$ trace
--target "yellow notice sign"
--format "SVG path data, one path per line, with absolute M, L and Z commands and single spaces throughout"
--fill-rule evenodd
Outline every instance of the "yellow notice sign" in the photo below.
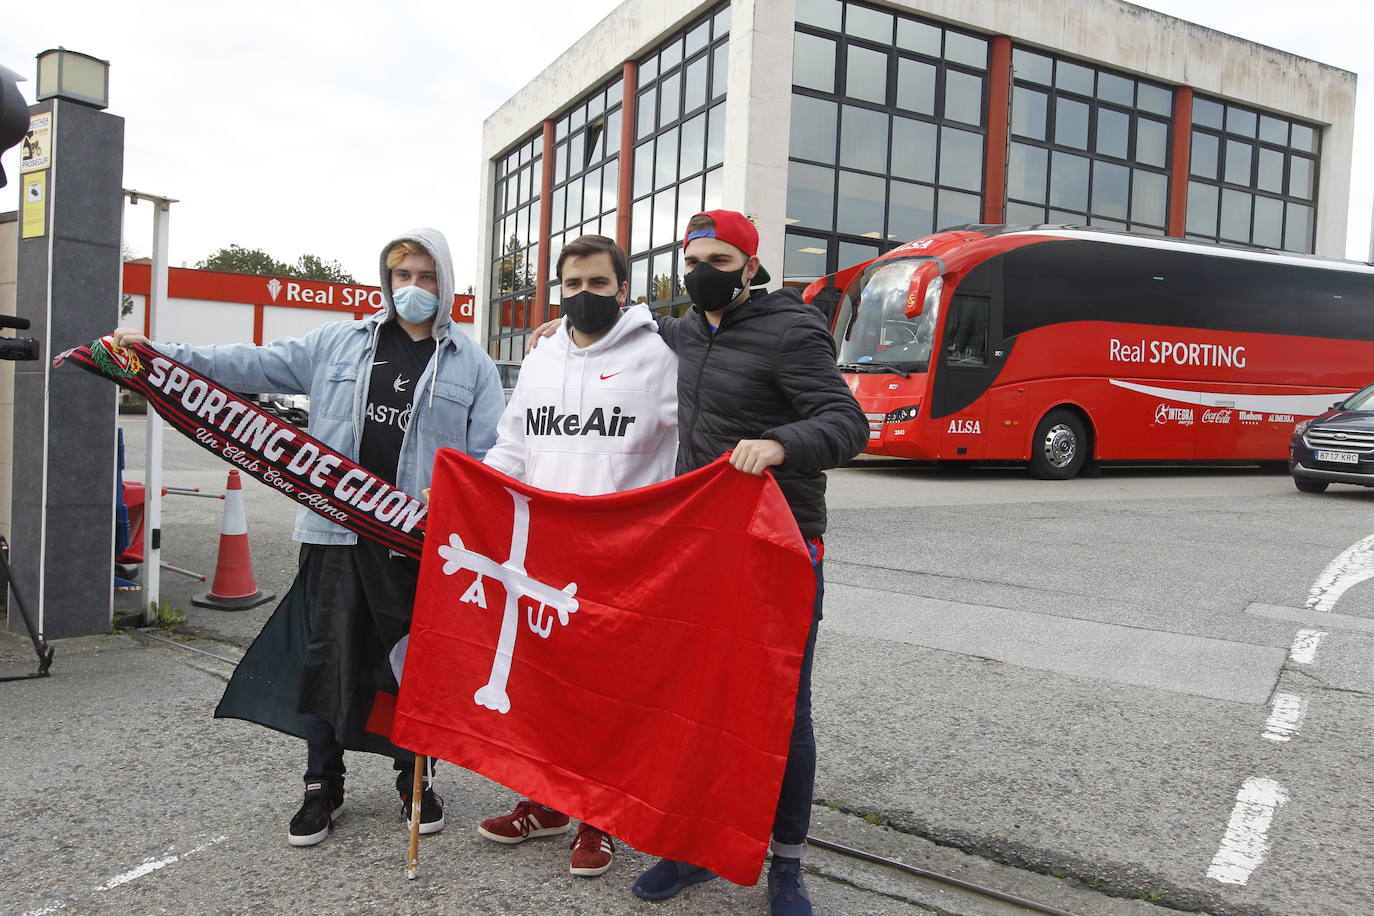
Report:
M 42 237 L 46 230 L 45 220 L 48 170 L 23 174 L 22 201 L 22 239 Z

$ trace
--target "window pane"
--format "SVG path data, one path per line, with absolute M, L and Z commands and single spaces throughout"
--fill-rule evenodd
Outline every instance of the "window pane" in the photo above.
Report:
M 637 198 L 650 192 L 653 188 L 654 142 L 650 141 L 636 147 L 635 154 L 633 184 L 633 196 Z
M 983 154 L 983 138 L 980 134 L 943 126 L 940 132 L 940 183 L 947 186 L 976 191 L 982 190 Z
M 677 139 L 678 129 L 674 128 L 659 135 L 657 139 L 657 144 L 654 188 L 660 188 L 675 183 L 678 176 L 677 167 L 677 159 L 678 147 Z
M 631 251 L 636 253 L 645 251 L 651 247 L 651 232 L 652 228 L 651 213 L 652 197 L 647 197 L 634 204 L 632 209 L 631 242 Z
M 582 210 L 582 179 L 578 178 L 566 184 L 565 218 L 567 226 L 572 226 L 581 221 L 583 217 Z
M 1259 246 L 1277 249 L 1282 247 L 1282 238 L 1284 205 L 1282 201 L 1274 198 L 1259 196 L 1254 200 L 1254 222 L 1252 244 Z
M 728 58 L 729 44 L 722 44 L 712 50 L 712 75 L 711 96 L 713 100 L 725 96 L 727 92 L 728 76 Z
M 796 31 L 794 35 L 793 82 L 797 85 L 829 93 L 834 91 L 835 57 L 835 42 L 828 39 Z
M 599 214 L 601 210 L 601 170 L 593 170 L 586 175 L 583 181 L 583 215 L 588 218 Z
M 835 173 L 833 169 L 791 162 L 788 169 L 788 188 L 786 214 L 786 224 L 829 231 L 833 229 L 833 216 Z
M 810 24 L 838 32 L 841 27 L 842 4 L 837 0 L 796 0 L 795 9 L 795 18 L 797 22 Z
M 1006 206 L 1004 218 L 1006 223 L 1010 225 L 1032 225 L 1044 223 L 1046 219 L 1044 208 L 1009 201 Z
M 685 230 L 688 220 L 694 215 L 702 211 L 703 176 L 699 176 L 684 182 L 678 186 L 678 192 L 677 215 L 674 223 L 675 233 Z
M 1136 129 L 1136 145 L 1135 160 L 1143 164 L 1164 168 L 1166 164 L 1168 148 L 1167 140 L 1168 134 L 1168 124 L 1147 118 L 1137 116 Z
M 649 292 L 649 301 L 654 302 L 666 301 L 673 298 L 673 252 L 670 250 L 653 256 L 651 260 Z
M 1099 108 L 1098 113 L 1096 136 L 1096 153 L 1123 159 L 1127 156 L 1129 137 L 1129 116 L 1121 112 L 1105 108 Z
M 651 134 L 656 126 L 656 99 L 654 88 L 652 87 L 640 92 L 638 98 L 636 122 L 637 126 L 636 137 L 641 139 Z
M 674 242 L 677 236 L 677 228 L 675 202 L 675 188 L 668 188 L 655 195 L 652 235 L 652 246 L 656 247 Z
M 1086 150 L 1088 146 L 1089 105 L 1063 97 L 1058 97 L 1056 104 L 1055 143 Z
M 1283 179 L 1284 155 L 1280 151 L 1264 148 L 1259 148 L 1256 186 L 1260 189 L 1276 193 L 1283 193 Z
M 893 17 L 889 14 L 851 4 L 847 6 L 845 28 L 847 34 L 871 40 L 886 45 L 893 44 Z
M 1165 175 L 1138 169 L 1133 171 L 1131 221 L 1147 223 L 1163 227 L 1166 221 L 1168 180 Z
M 842 233 L 878 239 L 882 237 L 884 216 L 884 181 L 880 178 L 850 172 L 840 171 L 839 176 L 837 230 Z
M 841 122 L 840 153 L 840 165 L 877 172 L 885 172 L 887 167 L 888 117 L 885 113 L 849 106 L 843 106 Z
M 789 232 L 785 238 L 784 275 L 789 278 L 821 277 L 827 275 L 827 240 L 795 235 Z
M 849 97 L 881 104 L 886 104 L 887 68 L 888 54 L 852 45 L 848 48 L 847 57 L 845 93 Z
M 1117 75 L 1103 72 L 1098 74 L 1097 87 L 1097 98 L 1126 106 L 1134 106 L 1134 81 Z
M 1215 136 L 1195 130 L 1192 134 L 1191 167 L 1191 174 L 1199 177 L 1213 179 L 1218 177 L 1219 140 Z
M 833 164 L 835 160 L 837 105 L 832 102 L 794 94 L 792 98 L 792 107 L 790 133 L 790 152 L 792 156 Z
M 1313 176 L 1312 167 L 1313 161 L 1297 155 L 1289 156 L 1289 195 L 1305 199 L 1311 199 L 1313 195 Z
M 1048 152 L 1044 149 L 1014 142 L 1009 149 L 1007 189 L 1008 196 L 1027 201 L 1042 203 L 1046 200 L 1048 180 Z
M 687 57 L 702 49 L 709 40 L 710 25 L 709 21 L 705 21 L 686 34 L 684 52 Z
M 947 30 L 945 38 L 945 59 L 981 69 L 985 69 L 987 65 L 988 45 L 985 39 L 975 37 Z
M 1218 103 L 1202 98 L 1194 98 L 1193 105 L 1193 123 L 1202 126 L 1221 129 L 1224 110 L 1223 106 Z
M 1074 92 L 1089 96 L 1093 94 L 1094 80 L 1094 71 L 1089 68 L 1061 60 L 1056 62 L 1056 71 L 1055 86 L 1060 89 Z
M 1251 185 L 1251 166 L 1254 146 L 1246 142 L 1227 139 L 1225 146 L 1225 163 L 1224 180 L 1234 184 Z
M 1259 121 L 1259 136 L 1261 140 L 1282 145 L 1288 145 L 1288 122 L 1280 119 L 1261 115 Z
M 936 70 L 935 66 L 905 58 L 899 58 L 898 69 L 897 106 L 908 110 L 933 115 L 935 111 L 935 92 Z
M 1088 178 L 1089 160 L 1084 157 L 1061 152 L 1052 153 L 1050 193 L 1049 202 L 1053 207 L 1071 210 L 1086 211 L 1088 207 Z
M 707 146 L 707 167 L 718 164 L 723 160 L 723 155 L 725 139 L 725 104 L 718 104 L 709 110 L 708 117 Z
M 690 111 L 700 107 L 707 102 L 707 71 L 709 59 L 704 56 L 687 66 L 683 97 L 683 111 Z
M 1161 115 L 1172 116 L 1172 91 L 1143 83 L 1137 85 L 1137 107 L 1142 110 Z
M 1310 253 L 1312 249 L 1311 235 L 1312 223 L 1312 209 L 1304 205 L 1288 203 L 1285 208 L 1287 213 L 1284 236 L 1284 248 L 1288 250 Z
M 682 61 L 682 43 L 680 39 L 675 39 L 662 50 L 660 54 L 660 59 L 659 68 L 661 72 L 665 73 Z
M 1202 236 L 1215 237 L 1217 233 L 1218 203 L 1218 188 L 1214 186 L 1190 181 L 1188 193 L 1188 206 L 1186 220 L 1186 229 L 1188 233 Z
M 1249 243 L 1250 214 L 1252 195 L 1246 192 L 1223 188 L 1221 196 L 1221 214 L 1219 234 L 1223 240 Z
M 565 205 L 566 193 L 566 188 L 560 188 L 553 191 L 550 204 L 550 215 L 552 231 L 560 231 L 566 227 Z
M 1243 110 L 1228 106 L 1226 113 L 1226 131 L 1230 133 L 1252 138 L 1256 135 L 1257 121 L 1257 115 L 1253 112 Z
M 1292 127 L 1291 146 L 1295 149 L 1306 152 L 1315 152 L 1315 133 L 1313 128 L 1294 123 Z
M 613 159 L 606 164 L 603 169 L 603 176 L 601 210 L 610 210 L 616 208 L 619 197 L 619 161 Z
M 702 113 L 683 124 L 680 129 L 681 134 L 681 161 L 680 170 L 682 175 L 690 175 L 703 169 L 707 115 Z
M 941 56 L 941 29 L 930 25 L 899 17 L 897 24 L 897 47 L 937 58 Z
M 723 205 L 723 168 L 716 168 L 706 174 L 705 192 L 703 206 L 703 210 L 720 209 Z
M 1014 87 L 1012 98 L 1012 133 L 1040 140 L 1047 138 L 1046 128 L 1048 109 L 1048 97 L 1046 93 L 1018 85 Z
M 888 221 L 887 235 L 889 240 L 907 242 L 929 234 L 933 231 L 934 207 L 934 191 L 931 187 L 899 181 L 892 181 L 889 190 Z
M 660 127 L 667 125 L 678 118 L 680 114 L 680 74 L 674 74 L 661 80 L 659 85 L 660 95 L 659 102 L 658 123 Z
M 939 206 L 936 221 L 936 231 L 954 226 L 981 223 L 981 198 L 977 195 L 945 190 L 940 190 L 938 197 Z
M 1052 84 L 1052 74 L 1053 62 L 1051 58 L 1021 49 L 1014 49 L 1013 54 L 1013 72 L 1016 79 L 1047 85 Z
M 946 73 L 945 102 L 945 118 L 972 124 L 982 124 L 982 78 L 948 69 Z
M 929 182 L 935 182 L 936 172 L 937 127 L 933 123 L 895 116 L 893 122 L 891 175 Z

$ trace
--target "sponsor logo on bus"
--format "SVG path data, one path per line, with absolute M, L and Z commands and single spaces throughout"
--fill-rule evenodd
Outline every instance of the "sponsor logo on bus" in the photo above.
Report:
M 1121 362 L 1156 365 L 1169 363 L 1180 366 L 1226 367 L 1245 368 L 1247 363 L 1246 346 L 1226 346 L 1216 344 L 1161 340 L 1141 340 L 1137 343 L 1112 338 L 1109 342 L 1109 360 Z
M 1256 425 L 1264 419 L 1264 414 L 1259 412 L 1254 412 L 1242 410 L 1239 413 L 1239 418 L 1241 423 L 1247 425 Z
M 950 434 L 981 434 L 980 420 L 952 419 L 949 424 L 947 431 Z
M 1207 410 L 1202 413 L 1201 422 L 1207 424 L 1230 424 L 1233 411 L 1226 409 L 1222 410 Z
M 1184 426 L 1191 426 L 1194 422 L 1194 410 L 1190 408 L 1175 407 L 1161 402 L 1157 407 L 1155 413 L 1155 424 L 1165 425 L 1171 422 Z
M 1268 418 L 1269 422 L 1282 423 L 1295 423 L 1295 416 L 1287 414 L 1271 414 Z

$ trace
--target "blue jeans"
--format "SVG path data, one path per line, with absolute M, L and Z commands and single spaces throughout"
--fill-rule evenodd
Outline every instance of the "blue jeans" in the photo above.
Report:
M 818 625 L 822 617 L 824 585 L 823 560 L 815 564 L 816 589 L 812 621 L 802 661 L 789 754 L 785 769 L 773 827 L 773 844 L 775 854 L 799 857 L 808 832 L 815 779 L 816 753 L 811 710 L 811 676 Z

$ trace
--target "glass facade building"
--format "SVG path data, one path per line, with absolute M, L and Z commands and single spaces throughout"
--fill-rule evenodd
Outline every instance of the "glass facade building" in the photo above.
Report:
M 492 226 L 489 285 L 489 319 L 488 351 L 494 359 L 520 359 L 523 354 L 524 339 L 533 317 L 540 245 L 540 194 L 543 161 L 541 139 L 542 131 L 536 131 L 499 160 L 493 196 L 495 216 Z

